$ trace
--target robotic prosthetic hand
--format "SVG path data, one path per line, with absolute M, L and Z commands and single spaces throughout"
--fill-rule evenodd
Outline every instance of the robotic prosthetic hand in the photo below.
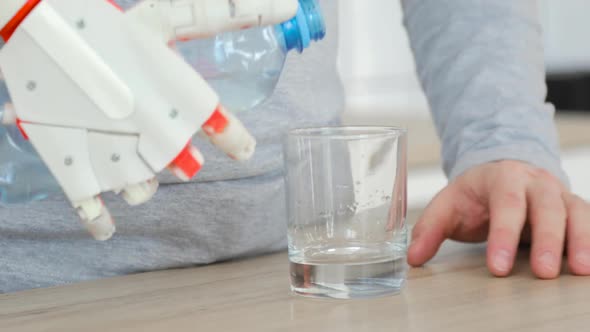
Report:
M 5 43 L 0 52 L 0 68 L 4 75 L 13 103 L 12 112 L 5 112 L 3 121 L 16 121 L 24 136 L 28 138 L 56 178 L 91 234 L 98 240 L 107 240 L 114 234 L 115 227 L 110 214 L 100 198 L 100 193 L 112 191 L 119 193 L 132 206 L 151 200 L 157 189 L 156 174 L 167 168 L 183 180 L 190 180 L 203 165 L 203 157 L 190 143 L 193 136 L 200 132 L 233 158 L 239 160 L 251 158 L 256 142 L 239 121 L 221 106 L 215 93 L 197 73 L 166 45 L 168 41 L 212 35 L 220 31 L 285 21 L 296 15 L 297 0 L 163 0 L 142 2 L 127 13 L 123 13 L 109 0 L 1 0 L 0 5 L 0 36 Z
M 161 35 L 166 42 L 171 41 L 210 37 L 222 32 L 276 24 L 287 21 L 296 15 L 299 5 L 297 0 L 144 0 L 128 11 L 127 15 L 132 16 L 152 28 L 153 32 Z

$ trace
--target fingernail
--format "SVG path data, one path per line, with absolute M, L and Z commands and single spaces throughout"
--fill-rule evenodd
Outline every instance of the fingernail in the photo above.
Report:
M 496 270 L 500 272 L 509 272 L 511 268 L 512 262 L 512 255 L 509 251 L 505 250 L 500 250 L 495 253 L 495 255 L 493 261 L 493 265 Z
M 557 260 L 555 255 L 553 253 L 549 252 L 544 252 L 544 253 L 540 255 L 537 259 L 538 262 L 541 267 L 547 270 L 553 270 L 557 264 Z
M 585 267 L 590 267 L 590 251 L 588 250 L 579 250 L 575 257 L 575 261 L 579 264 L 584 266 Z

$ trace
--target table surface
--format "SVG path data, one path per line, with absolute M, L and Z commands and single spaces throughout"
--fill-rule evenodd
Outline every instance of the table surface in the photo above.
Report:
M 286 253 L 193 269 L 156 272 L 84 283 L 70 286 L 0 295 L 0 331 L 143 331 L 307 331 L 356 331 L 454 331 L 588 331 L 590 323 L 590 278 L 573 277 L 566 274 L 557 280 L 543 281 L 535 279 L 530 272 L 525 252 L 521 253 L 514 275 L 503 280 L 490 277 L 485 266 L 485 246 L 450 243 L 445 245 L 435 260 L 423 268 L 411 270 L 406 288 L 401 295 L 371 300 L 347 301 L 305 299 L 291 295 L 288 290 L 288 267 Z M 563 116 L 558 121 L 564 147 L 588 142 L 587 127 L 589 117 Z M 424 160 L 415 160 L 415 165 L 435 162 L 434 153 L 424 154 Z M 433 149 L 432 142 L 416 140 L 420 144 Z
M 377 116 L 368 116 L 363 113 L 359 113 L 354 115 L 347 115 L 344 119 L 344 124 L 359 125 L 382 125 L 401 126 L 407 128 L 409 133 L 409 150 L 408 163 L 410 167 L 418 167 L 439 165 L 441 163 L 440 152 L 440 143 L 433 122 L 427 118 L 401 118 Z M 590 136 L 589 132 L 590 124 L 590 113 L 585 112 L 583 113 L 559 113 L 556 117 L 556 124 L 559 135 L 561 147 L 564 151 L 573 148 L 581 146 L 588 146 L 590 143 Z
M 0 295 L 0 331 L 142 331 L 339 331 L 438 331 L 517 331 L 587 331 L 590 324 L 590 279 L 565 275 L 558 280 L 544 281 L 535 279 L 530 272 L 524 250 L 521 254 L 513 277 L 502 279 L 492 278 L 484 266 L 485 246 L 447 243 L 434 261 L 423 268 L 411 270 L 406 288 L 401 295 L 368 300 L 313 300 L 292 296 L 288 290 L 288 267 L 286 253 L 199 268 L 158 272 L 102 280 L 63 287 Z

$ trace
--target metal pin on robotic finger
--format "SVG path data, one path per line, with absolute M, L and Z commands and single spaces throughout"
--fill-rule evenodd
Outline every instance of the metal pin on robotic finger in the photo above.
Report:
M 240 161 L 244 161 L 250 159 L 255 152 L 256 144 L 256 140 L 248 131 L 239 119 L 227 111 L 223 106 L 219 106 L 206 123 L 202 127 L 203 131 L 215 146 L 226 153 L 233 159 Z

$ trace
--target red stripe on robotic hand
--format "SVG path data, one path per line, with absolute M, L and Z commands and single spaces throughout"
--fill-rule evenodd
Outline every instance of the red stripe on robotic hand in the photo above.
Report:
M 211 117 L 203 124 L 202 129 L 208 136 L 212 136 L 216 134 L 220 134 L 224 132 L 229 125 L 230 121 L 230 117 L 228 117 L 225 109 L 223 106 L 219 105 L 216 110 L 212 113 Z
M 204 162 L 204 158 L 198 150 L 198 149 L 193 146 L 189 143 L 179 154 L 172 163 L 168 167 L 171 172 L 182 180 L 187 181 L 191 180 L 202 168 Z
M 119 10 L 122 11 L 123 11 L 122 7 L 118 5 L 115 1 L 116 0 L 105 0 Z
M 14 16 L 6 25 L 0 28 L 0 38 L 7 42 L 18 28 L 20 25 L 33 10 L 42 0 L 28 0 Z M 1 2 L 6 0 L 0 0 Z
M 29 140 L 29 138 L 24 129 L 22 125 L 23 121 L 21 119 L 17 118 L 16 123 L 16 125 L 24 139 L 27 140 Z
M 232 114 L 227 111 L 221 104 L 212 115 L 208 121 L 202 126 L 202 131 L 216 147 L 226 153 L 231 159 L 242 161 L 250 159 L 254 152 L 256 144 L 254 137 L 248 131 L 241 122 Z

